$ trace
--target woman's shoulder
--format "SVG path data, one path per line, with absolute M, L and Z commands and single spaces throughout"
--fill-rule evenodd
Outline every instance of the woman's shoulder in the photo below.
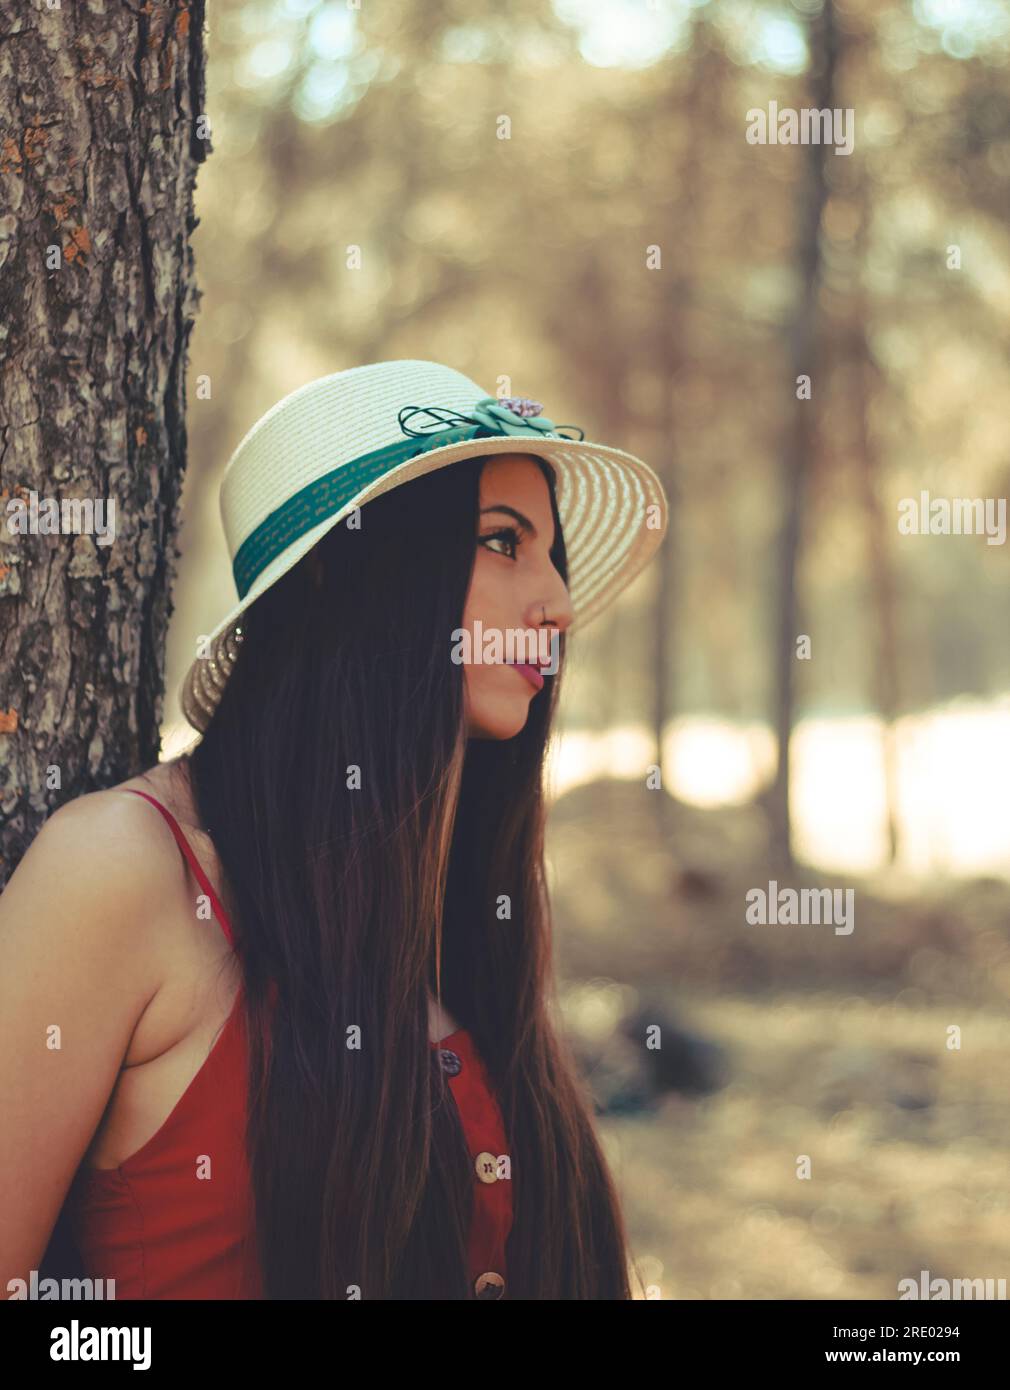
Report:
M 0 957 L 14 994 L 27 1010 L 37 994 L 39 1007 L 61 999 L 70 1010 L 79 996 L 86 996 L 88 1009 L 104 999 L 106 1007 L 124 1008 L 132 1020 L 163 985 L 170 963 L 171 942 L 164 930 L 163 905 L 174 897 L 180 857 L 171 836 L 150 823 L 154 812 L 139 798 L 121 793 L 131 782 L 72 799 L 52 813 L 29 847 L 0 897 Z
M 17 899 L 22 905 L 30 900 L 48 905 L 51 920 L 75 919 L 79 928 L 91 923 L 113 947 L 122 927 L 134 947 L 141 944 L 146 924 L 154 921 L 158 904 L 164 902 L 183 872 L 179 851 L 161 816 L 140 796 L 124 794 L 131 790 L 148 790 L 161 784 L 153 774 L 143 774 L 112 787 L 73 798 L 51 814 L 32 842 L 3 894 L 8 910 Z
M 24 863 L 31 857 L 50 866 L 68 855 L 94 863 L 101 875 L 115 874 L 121 885 L 149 882 L 151 874 L 168 865 L 173 865 L 178 856 L 170 837 L 166 837 L 164 823 L 141 797 L 126 793 L 142 791 L 161 800 L 151 773 L 145 773 L 110 788 L 80 795 L 67 802 L 51 814 L 30 847 Z

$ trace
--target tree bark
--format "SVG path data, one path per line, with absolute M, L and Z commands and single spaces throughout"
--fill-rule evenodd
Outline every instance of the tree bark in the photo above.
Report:
M 51 810 L 82 793 L 115 783 L 157 760 L 164 679 L 164 648 L 177 550 L 177 514 L 186 455 L 185 372 L 189 336 L 198 299 L 190 240 L 196 171 L 212 149 L 205 113 L 204 0 L 107 6 L 99 0 L 26 6 L 0 0 L 0 622 L 0 885 Z M 40 502 L 91 499 L 105 503 L 105 536 L 87 518 L 60 517 L 55 535 L 14 532 L 15 507 L 29 528 L 31 494 Z

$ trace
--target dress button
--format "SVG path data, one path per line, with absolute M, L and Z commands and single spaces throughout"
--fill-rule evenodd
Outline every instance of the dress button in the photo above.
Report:
M 491 1184 L 497 1181 L 497 1157 L 489 1152 L 483 1151 L 475 1157 L 475 1170 L 480 1181 L 486 1184 Z
M 475 1298 L 488 1300 L 503 1298 L 505 1287 L 505 1280 L 498 1272 L 489 1271 L 479 1275 L 474 1284 Z
M 455 1076 L 459 1074 L 462 1069 L 462 1062 L 460 1056 L 454 1051 L 447 1049 L 439 1049 L 439 1058 L 442 1069 L 448 1076 Z

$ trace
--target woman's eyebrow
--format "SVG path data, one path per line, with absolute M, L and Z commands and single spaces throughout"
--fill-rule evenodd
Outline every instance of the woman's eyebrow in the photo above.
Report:
M 497 511 L 505 513 L 513 517 L 519 524 L 534 540 L 537 536 L 536 529 L 532 522 L 525 515 L 508 505 L 493 505 L 479 509 L 481 515 L 490 511 Z

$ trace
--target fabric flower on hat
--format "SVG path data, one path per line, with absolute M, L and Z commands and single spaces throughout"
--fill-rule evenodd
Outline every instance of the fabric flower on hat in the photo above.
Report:
M 540 403 L 525 397 L 509 397 L 501 399 L 490 397 L 481 400 L 469 412 L 471 418 L 499 434 L 528 434 L 530 429 L 549 434 L 555 431 L 555 423 L 541 414 L 542 407 Z

